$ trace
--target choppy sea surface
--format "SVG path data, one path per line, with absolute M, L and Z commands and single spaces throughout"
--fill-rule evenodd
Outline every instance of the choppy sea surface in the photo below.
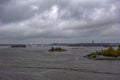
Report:
M 17 48 L 3 47 L 5 48 L 0 48 L 0 80 L 120 80 L 120 61 L 118 60 L 95 60 L 89 59 L 82 57 L 89 53 L 95 51 L 100 50 L 105 48 L 97 47 L 62 47 L 64 48 L 68 50 L 69 51 L 63 52 L 48 52 L 48 49 L 51 47 L 33 47 L 21 48 Z

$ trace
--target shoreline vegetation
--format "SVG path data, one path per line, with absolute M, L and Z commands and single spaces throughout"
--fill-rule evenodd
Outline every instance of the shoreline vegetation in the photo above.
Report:
M 115 49 L 111 46 L 107 49 L 106 49 L 99 51 L 93 52 L 83 57 L 85 57 L 86 58 L 100 60 L 105 60 L 103 59 L 108 60 L 113 60 L 120 59 L 120 46 L 119 44 L 117 49 Z
M 52 47 L 47 51 L 53 52 L 57 52 L 68 51 L 60 47 Z

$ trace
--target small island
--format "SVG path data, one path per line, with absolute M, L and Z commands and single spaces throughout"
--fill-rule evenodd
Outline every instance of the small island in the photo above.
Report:
M 53 52 L 57 52 L 68 51 L 60 47 L 52 47 L 47 51 Z
M 85 57 L 90 59 L 103 60 L 114 60 L 118 59 L 116 60 L 120 59 L 120 44 L 117 49 L 115 49 L 111 46 L 107 49 L 99 51 L 93 52 L 83 57 Z

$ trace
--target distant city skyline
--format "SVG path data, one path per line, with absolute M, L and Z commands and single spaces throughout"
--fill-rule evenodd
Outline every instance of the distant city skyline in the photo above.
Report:
M 94 39 L 94 42 L 101 43 L 120 43 L 120 15 L 120 0 L 0 0 L 0 44 L 5 43 L 81 43 L 92 42 Z

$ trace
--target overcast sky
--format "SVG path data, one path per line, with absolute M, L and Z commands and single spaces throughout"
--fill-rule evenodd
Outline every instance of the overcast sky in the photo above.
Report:
M 39 43 L 43 43 L 62 42 L 74 43 L 81 42 L 92 42 L 92 40 L 95 40 L 95 42 L 120 42 L 120 0 L 0 0 L 0 43 L 26 43 L 24 42 L 30 43 L 34 42 Z

